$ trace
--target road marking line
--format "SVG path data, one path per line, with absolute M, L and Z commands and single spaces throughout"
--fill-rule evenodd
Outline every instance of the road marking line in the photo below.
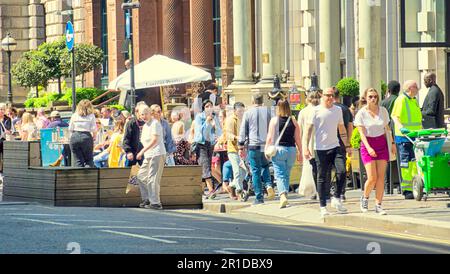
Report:
M 315 249 L 322 250 L 333 253 L 350 254 L 352 254 L 346 252 L 333 249 L 324 248 L 312 245 L 301 243 L 296 242 L 292 242 L 280 240 L 269 238 L 266 239 L 266 240 L 289 244 L 301 246 Z
M 47 221 L 41 220 L 32 219 L 24 218 L 12 218 L 18 220 L 23 220 L 33 222 L 49 224 L 57 225 L 62 226 L 71 226 L 71 224 L 67 224 L 58 222 Z
M 322 253 L 303 251 L 296 251 L 282 250 L 264 249 L 254 249 L 236 248 L 224 248 L 221 250 L 226 252 L 229 251 L 239 251 L 258 252 L 277 253 L 299 254 L 325 254 L 327 253 Z
M 158 239 L 156 238 L 143 235 L 127 233 L 123 232 L 108 230 L 101 230 L 99 231 L 104 232 L 118 235 L 131 237 L 136 238 L 149 240 L 161 242 L 169 244 L 173 244 L 178 243 L 175 241 L 166 240 L 162 239 Z
M 5 214 L 1 214 L 4 216 L 42 216 L 59 217 L 74 217 L 78 215 L 73 215 L 55 214 L 47 214 L 29 213 L 9 213 Z
M 174 236 L 160 235 L 156 235 L 152 237 L 161 238 L 172 238 L 189 239 L 193 239 L 210 240 L 229 241 L 251 242 L 259 242 L 262 240 L 257 240 L 241 239 L 223 238 L 209 237 L 205 237 L 187 236 Z
M 101 223 L 128 223 L 130 222 L 124 221 L 115 221 L 99 220 L 75 220 L 61 219 L 57 219 L 53 221 L 57 221 L 74 222 L 84 222 Z
M 141 227 L 123 226 L 90 226 L 87 228 L 104 229 L 133 229 L 152 230 L 162 230 L 181 231 L 193 231 L 196 229 L 180 228 L 176 228 L 158 227 Z
M 214 253 L 223 254 L 230 254 L 228 255 L 238 254 L 233 252 L 221 250 L 217 250 L 213 252 L 216 252 Z

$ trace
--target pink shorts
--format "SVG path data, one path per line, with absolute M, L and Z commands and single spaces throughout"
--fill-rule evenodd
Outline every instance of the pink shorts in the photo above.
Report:
M 361 142 L 361 156 L 363 164 L 365 165 L 373 161 L 380 160 L 384 160 L 388 162 L 389 160 L 389 151 L 385 133 L 383 135 L 376 137 L 366 137 L 369 144 L 375 151 L 377 155 L 377 157 L 372 157 L 368 152 L 363 142 Z

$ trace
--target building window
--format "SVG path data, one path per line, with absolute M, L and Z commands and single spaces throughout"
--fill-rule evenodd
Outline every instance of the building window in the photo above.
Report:
M 400 12 L 401 16 L 401 43 L 402 47 L 450 47 L 450 18 L 448 11 L 450 5 L 447 0 L 440 0 L 430 1 L 430 5 L 425 5 L 423 1 L 413 0 L 401 0 Z
M 221 31 L 220 10 L 220 0 L 213 0 L 213 18 L 214 36 L 214 40 L 213 44 L 214 48 L 214 62 L 216 80 L 217 79 L 221 78 Z
M 102 87 L 108 84 L 108 38 L 107 17 L 107 9 L 106 0 L 101 0 L 101 50 L 102 48 L 104 54 L 104 58 L 102 66 L 102 77 L 101 81 L 102 83 Z

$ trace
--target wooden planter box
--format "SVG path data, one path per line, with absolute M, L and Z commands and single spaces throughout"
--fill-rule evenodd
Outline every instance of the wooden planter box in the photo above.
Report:
M 115 207 L 130 206 L 135 207 L 141 202 L 140 193 L 136 191 L 125 194 L 131 169 L 129 168 L 94 169 L 65 167 L 55 168 L 41 167 L 40 152 L 40 146 L 38 142 L 18 142 L 4 142 L 4 175 L 3 200 L 8 201 L 28 201 L 57 206 L 84 206 Z M 202 208 L 201 166 L 178 166 L 176 167 L 165 167 L 162 179 L 160 196 L 164 207 L 187 208 Z

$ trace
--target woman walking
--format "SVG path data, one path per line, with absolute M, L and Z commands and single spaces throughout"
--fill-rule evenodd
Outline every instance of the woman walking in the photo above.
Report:
M 364 92 L 364 97 L 367 101 L 367 105 L 361 108 L 356 115 L 355 123 L 361 136 L 361 157 L 367 173 L 367 180 L 365 184 L 364 194 L 361 198 L 360 208 L 363 213 L 368 212 L 368 202 L 370 194 L 375 187 L 376 189 L 376 198 L 375 213 L 382 215 L 387 215 L 382 206 L 382 201 L 384 193 L 384 178 L 387 164 L 389 160 L 389 147 L 388 142 L 392 142 L 391 150 L 394 155 L 397 149 L 393 143 L 391 131 L 389 125 L 389 115 L 387 110 L 383 107 L 379 107 L 379 96 L 377 90 L 370 88 Z
M 276 153 L 272 159 L 277 186 L 280 197 L 280 208 L 285 208 L 288 203 L 287 195 L 289 191 L 290 177 L 291 170 L 295 162 L 297 152 L 297 160 L 302 163 L 302 147 L 300 135 L 300 127 L 297 122 L 292 116 L 289 102 L 286 100 L 280 100 L 277 105 L 277 113 L 276 117 L 272 118 L 269 125 L 269 130 L 266 142 L 266 152 L 268 146 L 272 145 L 273 143 L 276 147 Z M 275 138 L 277 141 L 274 143 Z
M 69 132 L 71 133 L 70 142 L 70 147 L 75 159 L 75 167 L 87 167 L 94 168 L 93 155 L 94 140 L 96 139 L 97 131 L 97 125 L 93 107 L 90 101 L 86 99 L 79 101 L 76 111 L 72 116 L 69 123 Z
M 160 184 L 166 157 L 166 151 L 164 143 L 163 127 L 160 122 L 161 112 L 159 105 L 152 105 L 149 109 L 147 105 L 142 105 L 143 110 L 142 111 L 147 117 L 148 122 L 144 126 L 142 130 L 141 141 L 143 147 L 136 157 L 138 161 L 144 158 L 143 164 L 141 166 L 137 175 L 141 190 L 141 194 L 143 201 L 140 205 L 141 208 L 155 209 L 159 210 L 163 209 L 160 199 Z
M 195 121 L 194 128 L 194 141 L 197 145 L 198 153 L 199 154 L 198 161 L 202 168 L 202 181 L 207 183 L 206 184 L 209 191 L 207 195 L 208 197 L 212 196 L 214 192 L 214 188 L 212 180 L 212 159 L 214 146 L 217 139 L 216 137 L 220 135 L 220 123 L 217 117 L 213 111 L 213 104 L 210 100 L 206 100 L 203 102 L 202 109 L 203 111 L 196 116 Z

